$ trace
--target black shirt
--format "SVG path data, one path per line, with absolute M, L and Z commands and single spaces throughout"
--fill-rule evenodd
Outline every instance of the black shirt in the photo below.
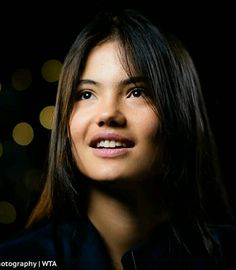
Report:
M 57 269 L 72 270 L 76 269 L 81 270 L 108 270 L 112 269 L 109 258 L 102 240 L 96 229 L 90 221 L 85 219 L 74 221 L 46 222 L 33 227 L 24 231 L 12 239 L 5 242 L 0 245 L 0 269 L 11 269 L 15 268 L 24 269 Z M 182 241 L 175 235 L 172 224 L 166 223 L 157 228 L 150 239 L 137 245 L 128 251 L 123 255 L 121 260 L 124 270 L 183 270 L 187 269 L 202 270 L 236 270 L 236 227 L 232 225 L 208 226 L 212 235 L 214 246 L 213 256 L 210 256 L 201 243 L 200 238 L 196 238 L 190 233 L 187 241 Z M 188 235 L 188 231 L 183 234 Z

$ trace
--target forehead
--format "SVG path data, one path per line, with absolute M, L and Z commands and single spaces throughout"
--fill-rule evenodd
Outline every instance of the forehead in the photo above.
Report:
M 98 65 L 99 65 L 99 67 L 106 65 L 113 64 L 120 65 L 119 55 L 118 50 L 119 52 L 119 47 L 117 41 L 107 41 L 97 45 L 92 49 L 88 55 L 86 62 L 85 69 L 91 66 Z
M 96 46 L 92 49 L 88 55 L 82 74 L 81 79 L 107 80 L 122 77 L 129 77 L 124 69 L 120 56 L 117 41 L 107 41 L 103 43 Z
M 81 77 L 83 78 L 92 74 L 95 75 L 95 74 L 100 75 L 104 72 L 104 76 L 110 76 L 112 75 L 117 76 L 116 73 L 127 77 L 142 76 L 142 72 L 138 72 L 130 56 L 130 52 L 123 47 L 119 39 L 110 39 L 100 43 L 93 48 L 89 53 L 87 57 L 83 71 Z

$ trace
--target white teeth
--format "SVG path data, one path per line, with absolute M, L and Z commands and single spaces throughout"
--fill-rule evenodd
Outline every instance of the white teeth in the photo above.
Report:
M 119 141 L 109 140 L 103 140 L 99 142 L 96 145 L 97 148 L 109 148 L 122 147 L 126 147 L 125 143 L 117 142 Z

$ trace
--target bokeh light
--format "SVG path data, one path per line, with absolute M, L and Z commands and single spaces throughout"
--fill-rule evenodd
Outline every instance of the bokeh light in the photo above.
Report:
M 54 59 L 50 59 L 43 64 L 41 72 L 44 79 L 45 80 L 49 82 L 54 82 L 58 81 L 59 76 L 61 71 L 62 63 L 58 60 Z
M 18 144 L 23 146 L 28 145 L 32 142 L 34 136 L 34 132 L 33 129 L 30 124 L 29 124 L 25 122 L 20 122 L 22 123 L 19 123 L 14 127 L 12 135 L 15 142 Z
M 0 223 L 5 224 L 11 224 L 15 222 L 16 218 L 16 210 L 14 206 L 10 203 L 6 201 L 0 201 Z
M 32 74 L 30 70 L 25 68 L 20 68 L 22 69 L 17 69 L 13 74 L 11 79 L 12 85 L 16 90 L 20 91 L 25 90 L 31 85 L 32 81 Z
M 43 127 L 47 129 L 51 129 L 52 127 L 54 112 L 55 106 L 47 106 L 43 108 L 40 113 L 39 118 L 40 122 Z

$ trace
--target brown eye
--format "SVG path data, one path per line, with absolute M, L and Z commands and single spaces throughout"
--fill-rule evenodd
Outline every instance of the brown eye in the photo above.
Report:
M 134 89 L 129 93 L 128 98 L 133 97 L 137 98 L 143 96 L 144 94 L 144 90 L 141 88 L 136 88 Z
M 92 92 L 88 91 L 83 91 L 81 92 L 80 92 L 78 96 L 78 100 L 86 100 L 95 98 L 94 94 Z

